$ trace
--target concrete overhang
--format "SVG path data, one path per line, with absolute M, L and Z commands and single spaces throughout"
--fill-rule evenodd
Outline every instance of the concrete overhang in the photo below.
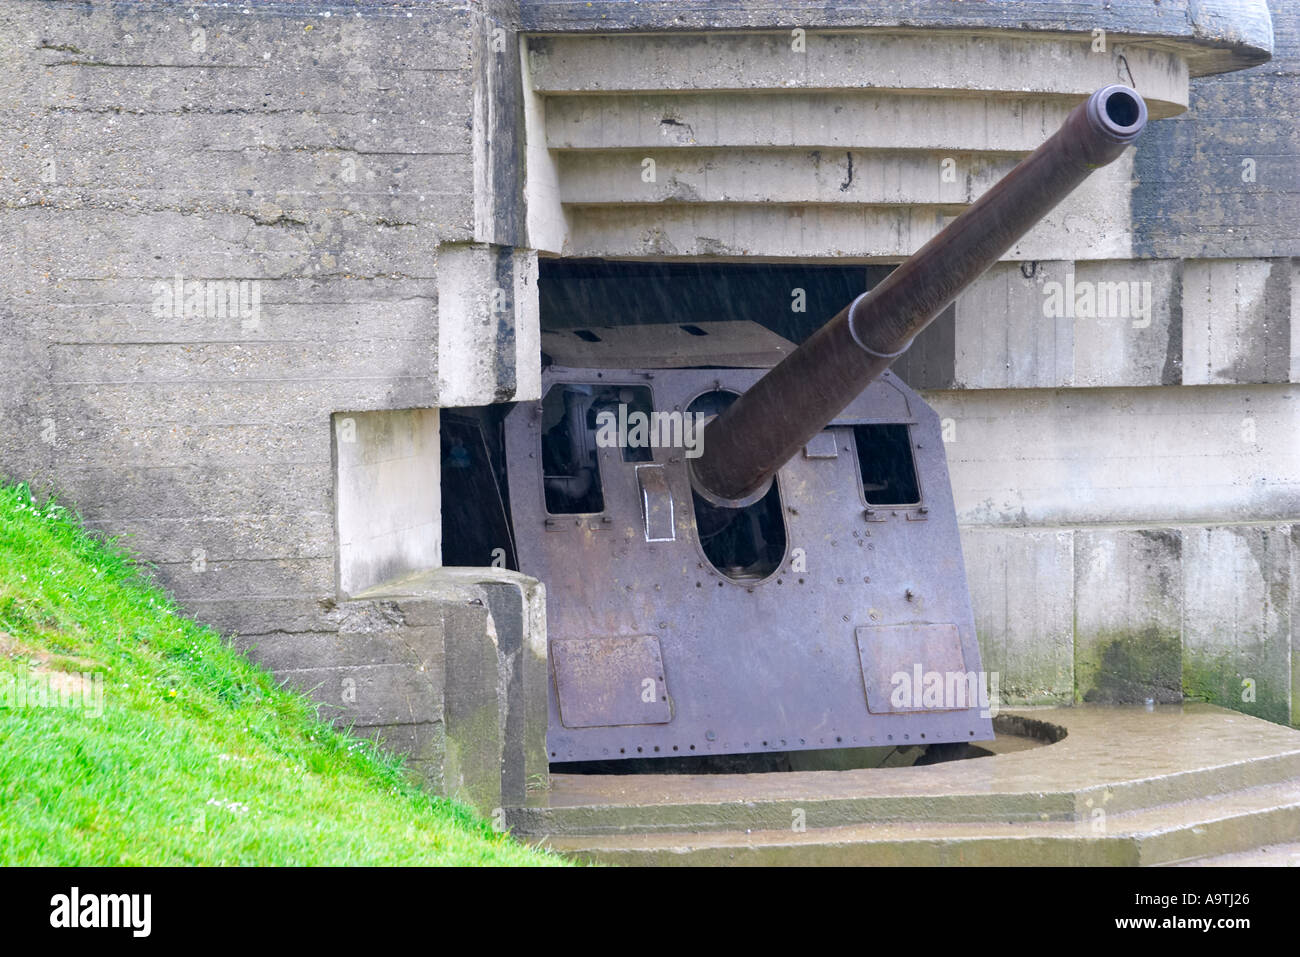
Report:
M 810 7 L 738 0 L 717 3 L 524 0 L 519 6 L 527 154 L 525 191 L 529 244 L 544 254 L 605 258 L 896 262 L 915 251 L 1056 130 L 1074 106 L 1099 87 L 1119 81 L 1143 95 L 1152 121 L 1176 117 L 1190 106 L 1191 78 L 1254 67 L 1272 57 L 1273 28 L 1266 0 L 1123 0 L 936 3 L 901 0 Z M 1096 176 L 1053 211 L 1003 258 L 1027 261 L 1123 260 L 1136 249 L 1132 196 L 1137 183 L 1135 150 Z
M 1185 60 L 1191 77 L 1235 71 L 1266 63 L 1273 54 L 1273 28 L 1266 0 L 1095 0 L 1086 3 L 1039 0 L 1011 3 L 998 2 L 936 3 L 925 0 L 882 0 L 870 3 L 834 3 L 800 9 L 797 5 L 759 0 L 720 0 L 716 2 L 687 2 L 680 0 L 520 0 L 520 29 L 531 34 L 740 31 L 802 28 L 824 30 L 879 29 L 899 30 L 1010 31 L 1076 39 L 1100 29 L 1116 42 L 1138 42 L 1172 51 Z

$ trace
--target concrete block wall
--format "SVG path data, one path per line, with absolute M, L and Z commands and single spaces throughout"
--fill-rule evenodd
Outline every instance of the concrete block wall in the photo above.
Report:
M 13 0 L 0 6 L 0 189 L 0 330 L 8 372 L 0 397 L 0 474 L 57 494 L 147 562 L 190 614 L 220 630 L 282 677 L 315 692 L 340 720 L 401 747 L 441 787 L 449 731 L 443 700 L 447 634 L 485 639 L 496 627 L 486 596 L 426 595 L 416 604 L 346 599 L 387 579 L 439 565 L 438 407 L 539 397 L 534 255 L 524 243 L 519 182 L 517 3 L 397 2 L 197 4 Z
M 1171 700 L 1184 692 L 1276 721 L 1300 723 L 1295 666 L 1300 650 L 1294 529 L 1300 516 L 1300 393 L 1292 362 L 1300 319 L 1292 289 L 1295 259 L 1164 259 L 1000 264 L 959 302 L 898 369 L 904 378 L 932 386 L 925 394 L 945 420 L 945 435 L 980 633 L 1010 700 Z M 1063 316 L 1052 313 L 1053 283 L 1066 290 L 1136 283 L 1149 286 L 1150 306 L 1117 314 Z
M 281 635 L 236 639 L 293 686 L 321 701 L 323 714 L 362 738 L 373 738 L 407 757 L 407 766 L 433 791 L 462 800 L 489 816 L 503 807 L 522 803 L 529 789 L 546 788 L 549 779 L 546 755 L 546 636 L 544 587 L 517 572 L 489 569 L 434 569 L 400 576 L 331 607 L 327 614 L 335 629 L 306 637 Z
M 1294 104 L 1300 69 L 1300 12 L 1285 3 L 1271 3 L 1277 48 L 1273 62 L 1252 70 L 1191 80 L 1188 114 L 1155 123 L 1135 152 L 1136 185 L 1131 201 L 1135 259 L 1003 263 L 967 294 L 897 369 L 910 383 L 930 387 L 926 395 L 948 421 L 948 448 L 981 638 L 1012 700 L 1173 700 L 1182 692 L 1279 722 L 1300 724 L 1300 585 L 1296 531 L 1300 518 L 1300 298 L 1296 284 L 1300 239 L 1292 225 L 1300 218 L 1300 129 Z M 1076 310 L 1068 317 L 1053 307 L 1051 283 L 1078 296 L 1137 282 L 1150 308 Z

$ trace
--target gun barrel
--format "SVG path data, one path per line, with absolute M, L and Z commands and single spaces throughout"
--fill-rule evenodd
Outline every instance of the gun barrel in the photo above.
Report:
M 1147 121 L 1147 107 L 1138 93 L 1120 84 L 1099 89 L 1070 113 L 1059 130 L 877 286 L 856 299 L 771 370 L 704 429 L 701 457 L 689 461 L 694 489 L 714 506 L 743 507 L 764 496 L 776 472 L 907 349 L 916 335 L 1094 170 L 1112 162 L 1140 135 Z

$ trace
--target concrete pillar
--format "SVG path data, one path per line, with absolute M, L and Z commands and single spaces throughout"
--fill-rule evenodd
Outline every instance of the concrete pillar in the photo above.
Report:
M 438 653 L 432 655 L 428 689 L 440 729 L 417 759 L 429 762 L 423 777 L 440 793 L 464 800 L 490 817 L 499 808 L 523 804 L 528 790 L 544 789 L 550 784 L 546 748 L 548 674 L 546 659 L 545 587 L 539 582 L 513 571 L 489 568 L 434 568 L 386 582 L 359 595 L 352 604 L 392 608 L 387 639 L 399 661 L 408 642 L 434 635 Z

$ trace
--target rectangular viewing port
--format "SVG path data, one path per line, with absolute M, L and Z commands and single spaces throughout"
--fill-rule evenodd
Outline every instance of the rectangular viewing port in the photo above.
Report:
M 872 506 L 888 507 L 918 505 L 921 499 L 919 485 L 909 427 L 905 424 L 874 424 L 853 426 L 860 475 L 865 503 Z
M 604 511 L 603 483 L 600 468 L 600 415 L 608 413 L 608 422 L 618 423 L 619 433 L 626 428 L 627 434 L 617 436 L 623 462 L 651 462 L 654 454 L 643 423 L 649 422 L 652 410 L 652 397 L 649 387 L 572 383 L 553 385 L 543 400 L 542 444 L 543 479 L 547 513 L 553 514 L 590 514 Z

